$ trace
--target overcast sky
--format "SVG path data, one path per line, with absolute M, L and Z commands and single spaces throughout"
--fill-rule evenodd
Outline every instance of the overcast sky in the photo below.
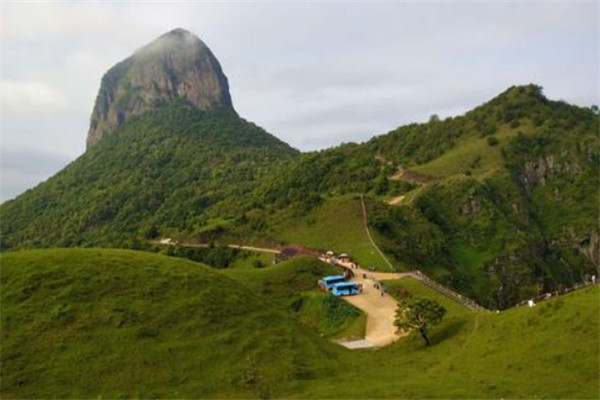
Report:
M 460 114 L 487 100 L 514 84 L 536 83 L 543 86 L 548 97 L 586 106 L 598 103 L 599 10 L 597 2 L 459 2 L 383 3 L 331 2 L 244 3 L 170 2 L 100 2 L 10 3 L 3 1 L 1 13 L 2 52 L 1 69 L 1 201 L 12 198 L 48 178 L 84 152 L 91 111 L 103 72 L 138 48 L 175 27 L 186 28 L 201 38 L 215 53 L 229 79 L 233 102 L 238 113 L 301 150 L 320 149 L 348 141 L 360 141 L 410 122 L 424 121 L 433 113 L 443 116 Z

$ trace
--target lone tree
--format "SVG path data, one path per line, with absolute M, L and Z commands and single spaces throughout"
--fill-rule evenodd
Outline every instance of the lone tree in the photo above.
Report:
M 445 308 L 436 302 L 432 300 L 421 298 L 412 298 L 400 303 L 396 313 L 395 325 L 402 330 L 418 329 L 425 342 L 428 347 L 430 345 L 430 341 L 427 335 L 427 330 L 429 326 L 436 325 L 441 322 L 446 312 Z

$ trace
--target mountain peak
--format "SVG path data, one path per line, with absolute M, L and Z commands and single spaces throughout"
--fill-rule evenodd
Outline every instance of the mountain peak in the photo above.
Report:
M 207 46 L 195 35 L 183 28 L 176 28 L 162 35 L 152 42 L 136 51 L 133 55 L 115 65 L 104 75 L 91 118 L 90 128 L 87 139 L 88 150 L 103 137 L 117 129 L 132 116 L 139 115 L 165 105 L 177 99 L 184 99 L 202 111 L 209 111 L 226 108 L 234 112 L 227 79 L 218 61 Z

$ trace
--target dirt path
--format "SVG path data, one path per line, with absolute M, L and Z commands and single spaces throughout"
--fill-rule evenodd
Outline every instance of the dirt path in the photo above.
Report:
M 363 224 L 369 240 L 371 244 L 390 268 L 391 270 L 395 269 L 391 263 L 385 255 L 376 244 L 371 235 L 368 226 L 368 222 L 366 208 L 364 201 L 364 197 L 362 193 L 361 196 L 361 201 L 363 213 Z
M 227 247 L 237 249 L 258 252 L 262 252 L 274 254 L 279 254 L 280 250 L 278 249 L 249 246 L 233 244 L 228 244 Z M 210 244 L 202 243 L 176 242 L 162 243 L 158 240 L 153 240 L 149 242 L 155 244 L 160 244 L 169 246 L 180 245 L 184 247 L 204 248 L 208 248 Z
M 251 246 L 247 246 L 230 244 L 226 247 L 250 251 L 261 252 L 269 253 L 274 254 L 279 254 L 280 250 L 276 249 L 264 248 Z
M 351 348 L 380 347 L 388 345 L 402 336 L 398 334 L 394 324 L 397 301 L 387 294 L 382 296 L 380 291 L 374 287 L 377 281 L 396 279 L 400 279 L 408 275 L 407 273 L 386 273 L 369 271 L 359 268 L 352 268 L 350 263 L 337 262 L 339 264 L 354 271 L 354 277 L 350 280 L 363 285 L 363 293 L 355 296 L 346 296 L 342 298 L 349 303 L 362 310 L 367 315 L 365 338 L 361 341 L 342 343 L 346 347 Z
M 401 204 L 405 197 L 404 195 L 403 195 L 392 198 L 388 203 L 390 205 L 396 205 Z

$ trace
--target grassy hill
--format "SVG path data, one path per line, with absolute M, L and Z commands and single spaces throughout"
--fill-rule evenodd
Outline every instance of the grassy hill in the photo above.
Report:
M 418 297 L 427 298 L 435 301 L 444 307 L 447 310 L 446 317 L 452 317 L 458 315 L 464 314 L 469 312 L 469 309 L 454 300 L 449 298 L 430 288 L 419 281 L 411 277 L 406 277 L 398 280 L 387 280 L 383 282 L 383 284 L 389 294 L 400 301 L 411 296 Z
M 347 253 L 362 266 L 373 266 L 381 270 L 390 269 L 370 242 L 365 230 L 362 207 L 360 197 L 353 195 L 346 195 L 325 199 L 323 203 L 313 208 L 306 214 L 296 215 L 287 211 L 276 214 L 270 223 L 272 231 L 271 235 L 289 243 L 298 244 L 313 249 L 324 251 L 331 250 L 338 254 Z
M 328 372 L 336 359 L 338 350 L 334 346 L 312 334 L 285 312 L 267 305 L 265 298 L 210 268 L 193 262 L 140 252 L 112 250 L 65 250 L 60 249 L 2 254 L 2 295 L 2 397 L 7 398 L 135 398 L 172 398 L 258 397 L 280 392 L 292 382 Z
M 434 330 L 435 345 L 427 349 L 418 334 L 399 341 L 390 347 L 376 352 L 366 352 L 356 356 L 357 368 L 353 371 L 349 366 L 340 368 L 345 372 L 334 378 L 316 381 L 296 396 L 300 398 L 554 398 L 598 398 L 600 386 L 597 378 L 600 370 L 598 334 L 599 291 L 597 286 L 539 304 L 534 308 L 523 307 L 496 314 L 458 313 L 452 310 L 443 323 Z
M 538 304 L 535 308 L 522 307 L 497 314 L 464 312 L 460 309 L 451 310 L 442 324 L 431 331 L 434 346 L 426 349 L 419 335 L 412 335 L 380 350 L 350 351 L 321 338 L 306 325 L 297 322 L 297 315 L 283 309 L 285 291 L 290 300 L 313 281 L 315 274 L 328 273 L 326 265 L 303 258 L 265 269 L 233 269 L 222 272 L 192 262 L 148 253 L 114 250 L 52 250 L 15 252 L 1 255 L 2 314 L 1 395 L 8 398 L 83 398 L 100 397 L 229 398 L 282 397 L 315 398 L 597 398 L 599 391 L 599 286 L 592 287 Z M 397 282 L 421 297 L 433 295 L 409 280 Z
M 285 262 L 272 266 L 260 269 L 232 269 L 224 271 L 226 275 L 236 280 L 253 292 L 262 294 L 275 306 L 288 311 L 295 315 L 300 322 L 312 328 L 322 337 L 331 338 L 357 339 L 364 338 L 366 316 L 359 310 L 340 299 L 326 294 L 316 289 L 317 280 L 324 276 L 341 274 L 339 269 L 309 256 L 299 256 Z

